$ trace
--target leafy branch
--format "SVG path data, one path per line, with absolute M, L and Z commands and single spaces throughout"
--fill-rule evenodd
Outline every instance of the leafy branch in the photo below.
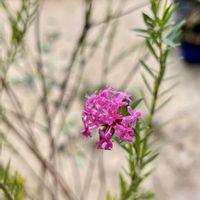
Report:
M 151 138 L 150 136 L 154 133 L 154 129 L 153 124 L 155 113 L 167 104 L 171 100 L 171 96 L 162 104 L 158 106 L 159 97 L 163 96 L 173 89 L 177 84 L 173 85 L 164 91 L 161 91 L 161 86 L 165 77 L 170 49 L 175 47 L 179 44 L 176 43 L 181 31 L 182 21 L 174 27 L 171 21 L 171 17 L 177 7 L 174 3 L 170 3 L 166 0 L 162 1 L 156 0 L 150 0 L 150 14 L 143 13 L 143 20 L 146 26 L 146 29 L 139 29 L 135 30 L 145 39 L 145 43 L 150 55 L 154 58 L 158 66 L 158 70 L 154 70 L 143 60 L 140 61 L 141 65 L 147 73 L 153 80 L 153 84 L 150 84 L 147 80 L 146 76 L 142 73 L 142 78 L 147 89 L 152 96 L 150 101 L 146 120 L 141 119 L 137 121 L 135 129 L 134 143 L 121 145 L 128 157 L 128 169 L 124 170 L 127 177 L 122 174 L 119 175 L 119 179 L 121 192 L 119 197 L 112 197 L 108 192 L 107 200 L 139 200 L 152 199 L 154 195 L 152 192 L 142 190 L 141 184 L 151 173 L 153 171 L 146 168 L 158 157 L 159 153 L 153 150 L 150 144 Z M 135 102 L 131 107 L 135 108 L 140 100 Z M 142 98 L 146 99 L 145 96 Z
M 0 171 L 0 190 L 2 190 L 4 194 L 3 193 L 3 198 L 6 200 L 20 200 L 24 199 L 24 182 L 23 178 L 16 173 L 17 174 L 11 175 L 10 174 L 10 163 L 8 163 L 6 167 L 2 167 Z

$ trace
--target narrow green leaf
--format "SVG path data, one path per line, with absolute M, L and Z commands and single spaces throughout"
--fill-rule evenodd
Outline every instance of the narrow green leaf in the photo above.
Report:
M 173 96 L 171 96 L 168 98 L 159 106 L 158 107 L 156 110 L 157 113 L 159 110 L 160 110 L 168 103 L 172 100 Z
M 6 183 L 8 178 L 9 178 L 10 162 L 10 160 L 4 170 L 3 179 L 3 183 Z
M 146 98 L 144 93 L 142 89 L 140 89 L 140 93 L 143 98 L 144 102 L 144 104 L 149 111 L 149 106 Z
M 125 192 L 126 194 L 127 188 L 127 184 L 123 176 L 121 175 L 123 174 L 119 174 L 120 187 L 121 191 L 121 196 L 124 196 Z
M 153 93 L 153 92 L 150 85 L 149 84 L 146 78 L 142 73 L 141 75 L 143 80 L 148 90 L 152 95 Z
M 123 172 L 128 176 L 130 175 L 129 171 L 124 167 L 122 167 Z
M 167 81 L 172 80 L 180 76 L 180 74 L 174 74 L 176 75 L 172 75 L 165 78 L 162 80 Z
M 147 30 L 145 29 L 133 29 L 131 30 L 137 32 L 142 33 L 147 33 Z
M 166 36 L 166 38 L 167 38 L 172 41 L 175 41 L 180 35 L 182 26 L 185 24 L 185 21 L 183 20 L 180 22 L 172 28 Z
M 177 43 L 172 40 L 171 40 L 168 38 L 164 38 L 163 41 L 166 45 L 172 48 L 176 48 L 177 47 Z
M 155 18 L 157 17 L 158 7 L 155 0 L 151 0 L 151 9 L 153 13 Z
M 172 90 L 179 85 L 179 82 L 177 82 L 175 83 L 171 86 L 162 92 L 160 93 L 159 97 L 164 96 L 164 95 Z
M 163 23 L 166 24 L 172 15 L 176 8 L 173 4 L 170 4 L 167 8 L 167 5 L 164 11 L 164 13 L 162 19 Z
M 154 21 L 151 17 L 144 13 L 143 14 L 143 19 L 146 25 L 152 27 L 153 27 L 154 23 Z
M 146 134 L 141 141 L 142 143 L 145 142 L 152 133 L 153 131 L 151 128 Z
M 150 154 L 151 153 L 153 152 L 150 150 L 146 152 L 143 156 L 143 158 L 144 158 Z
M 148 164 L 153 161 L 158 157 L 159 153 L 155 153 L 147 159 L 143 164 L 142 167 L 144 167 Z
M 137 161 L 140 157 L 141 152 L 140 154 L 141 150 L 141 144 L 140 131 L 139 133 L 140 127 L 140 122 L 139 118 L 136 122 L 136 126 L 134 130 L 135 130 L 134 139 L 135 137 L 134 146 L 136 153 L 136 159 Z
M 154 193 L 150 192 L 146 192 L 142 194 L 136 199 L 139 200 L 150 200 L 154 199 Z
M 140 62 L 146 71 L 154 78 L 155 78 L 155 76 L 153 72 L 152 73 L 152 69 L 151 71 L 150 69 L 147 65 L 143 60 L 140 60 Z
M 146 40 L 146 44 L 149 50 L 156 59 L 158 60 L 158 56 L 156 52 L 155 51 L 155 50 L 152 45 L 150 41 L 148 40 Z
M 131 104 L 131 108 L 134 110 L 141 102 L 143 99 L 142 98 L 135 101 Z
M 150 170 L 143 175 L 144 179 L 145 178 L 152 174 L 153 170 L 152 168 L 151 170 Z

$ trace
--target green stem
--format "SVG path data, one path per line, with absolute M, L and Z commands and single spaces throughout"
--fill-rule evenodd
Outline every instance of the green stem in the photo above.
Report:
M 165 63 L 163 57 L 164 59 L 163 42 L 162 37 L 163 33 L 162 30 L 160 31 L 159 42 L 160 42 L 158 46 L 160 55 L 159 56 L 159 66 L 160 68 L 159 73 L 156 79 L 155 80 L 154 84 L 153 97 L 151 103 L 150 111 L 149 115 L 149 119 L 147 123 L 147 126 L 148 124 L 149 128 L 152 128 L 153 118 L 155 113 L 158 97 L 159 92 L 160 88 L 165 72 Z
M 164 54 L 163 47 L 163 41 L 162 37 L 163 33 L 162 29 L 160 30 L 159 41 L 158 47 L 159 51 L 159 60 L 158 58 L 159 65 L 159 71 L 158 75 L 155 80 L 154 85 L 153 95 L 150 108 L 148 121 L 147 122 L 147 126 L 149 127 L 145 133 L 145 136 L 149 134 L 149 130 L 151 131 L 152 129 L 154 116 L 156 109 L 157 102 L 160 88 L 166 69 L 165 65 L 165 61 L 163 58 Z M 146 139 L 143 146 L 141 159 L 141 163 L 143 162 L 143 158 L 147 148 L 148 143 L 148 139 Z
M 13 198 L 7 189 L 4 185 L 5 184 L 0 183 L 0 189 L 4 192 L 5 196 L 9 199 L 7 200 L 15 200 Z
M 121 192 L 121 196 L 120 200 L 125 200 L 132 199 L 130 200 L 146 199 L 151 194 L 141 191 L 141 183 L 151 172 L 147 170 L 146 174 L 144 168 L 157 157 L 158 153 L 151 149 L 149 143 L 150 137 L 154 130 L 153 124 L 158 102 L 161 87 L 166 71 L 167 58 L 169 54 L 169 50 L 172 46 L 164 42 L 164 37 L 168 38 L 170 36 L 165 34 L 169 30 L 171 35 L 173 31 L 172 27 L 170 23 L 170 18 L 165 16 L 171 16 L 175 8 L 173 4 L 167 5 L 167 0 L 165 0 L 165 4 L 161 7 L 160 0 L 150 0 L 152 12 L 153 16 L 144 14 L 143 16 L 145 24 L 147 25 L 147 29 L 143 29 L 140 31 L 145 33 L 144 37 L 148 40 L 147 45 L 150 52 L 155 59 L 159 67 L 159 71 L 156 75 L 152 72 L 148 66 L 145 67 L 148 71 L 153 76 L 154 80 L 152 96 L 148 113 L 148 117 L 146 123 L 146 127 L 144 131 L 140 126 L 136 129 L 139 135 L 139 141 L 137 136 L 135 142 L 130 148 L 125 149 L 129 156 L 128 158 L 130 183 L 126 189 L 126 192 L 122 186 Z M 178 35 L 180 33 L 176 30 L 174 30 L 174 35 Z M 175 38 L 172 38 L 172 43 L 175 43 Z
M 153 92 L 153 96 L 151 102 L 151 104 L 149 112 L 149 117 L 147 122 L 147 126 L 149 127 L 145 133 L 145 136 L 149 134 L 149 132 L 152 128 L 153 124 L 153 120 L 156 109 L 159 92 L 160 88 L 166 69 L 165 65 L 166 61 L 164 58 L 165 50 L 163 50 L 163 41 L 162 37 L 163 33 L 162 28 L 160 31 L 158 47 L 159 53 L 159 59 L 158 59 L 160 71 L 155 79 Z M 138 193 L 138 190 L 140 182 L 140 174 L 137 174 L 132 177 L 131 183 L 129 187 L 124 195 L 121 199 L 122 200 L 127 200 L 133 192 Z M 136 163 L 137 167 L 138 168 L 142 170 L 143 163 L 144 159 L 144 156 L 148 147 L 148 137 L 144 142 L 143 146 L 142 147 L 142 152 L 140 156 L 139 154 L 139 162 Z M 135 185 L 135 182 L 137 182 L 139 183 Z M 132 199 L 135 200 L 137 199 Z

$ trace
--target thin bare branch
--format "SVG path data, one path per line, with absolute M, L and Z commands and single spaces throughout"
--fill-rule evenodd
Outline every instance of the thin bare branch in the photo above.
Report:
M 93 22 L 91 25 L 92 29 L 93 28 L 97 26 L 101 25 L 105 23 L 107 23 L 113 20 L 115 20 L 128 15 L 133 13 L 135 11 L 142 8 L 143 7 L 147 6 L 149 3 L 149 1 L 144 1 L 142 2 L 141 2 L 137 5 L 135 5 L 125 11 L 121 13 L 121 12 L 117 14 L 112 15 L 109 17 L 98 22 Z

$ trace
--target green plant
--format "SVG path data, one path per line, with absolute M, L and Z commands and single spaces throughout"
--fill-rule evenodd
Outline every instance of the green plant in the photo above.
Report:
M 1 189 L 0 196 L 0 200 L 23 200 L 24 198 L 24 183 L 25 183 L 23 178 L 17 173 L 16 173 L 13 175 L 10 174 L 10 163 L 8 163 L 6 167 L 1 167 L 0 172 L 0 191 Z
M 155 131 L 153 124 L 155 113 L 168 103 L 171 99 L 171 97 L 167 98 L 161 105 L 158 105 L 160 97 L 165 95 L 174 87 L 171 87 L 164 91 L 161 91 L 161 86 L 163 83 L 165 76 L 170 49 L 177 46 L 177 40 L 181 32 L 181 27 L 184 22 L 181 22 L 175 26 L 172 24 L 171 17 L 176 8 L 176 5 L 167 1 L 151 0 L 150 3 L 150 13 L 148 14 L 143 13 L 143 20 L 146 26 L 146 29 L 139 29 L 135 30 L 145 39 L 146 46 L 150 54 L 155 60 L 158 66 L 158 70 L 154 70 L 143 60 L 141 60 L 141 64 L 148 74 L 153 80 L 153 84 L 148 83 L 147 79 L 143 74 L 142 77 L 147 89 L 151 95 L 151 99 L 148 107 L 148 102 L 145 97 L 143 97 L 147 103 L 148 114 L 141 120 L 137 120 L 137 124 L 135 129 L 135 141 L 131 144 L 125 144 L 121 146 L 127 154 L 128 167 L 124 173 L 120 173 L 119 178 L 121 192 L 119 197 L 112 197 L 108 192 L 107 196 L 107 200 L 139 200 L 152 199 L 154 195 L 151 191 L 143 191 L 142 186 L 143 181 L 152 173 L 151 163 L 155 160 L 159 153 L 153 149 L 150 142 Z M 138 99 L 135 103 L 134 108 L 142 101 Z

